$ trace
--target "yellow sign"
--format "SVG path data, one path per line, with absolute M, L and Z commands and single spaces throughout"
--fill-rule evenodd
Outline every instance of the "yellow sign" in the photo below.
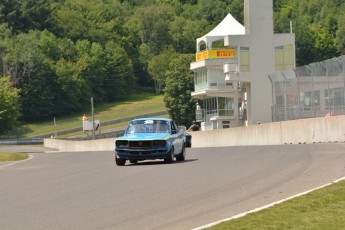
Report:
M 209 59 L 226 58 L 234 58 L 235 56 L 235 52 L 233 49 L 230 49 L 226 50 L 208 50 L 201 52 L 197 53 L 196 56 L 196 61 L 200 61 L 205 59 Z
M 206 51 L 200 52 L 196 54 L 196 61 L 205 60 L 203 59 L 208 59 L 209 57 L 209 51 L 208 50 Z

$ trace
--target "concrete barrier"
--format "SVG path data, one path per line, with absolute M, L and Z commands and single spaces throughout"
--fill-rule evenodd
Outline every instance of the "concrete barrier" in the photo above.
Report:
M 278 122 L 268 123 L 243 127 L 217 130 L 192 132 L 192 147 L 205 147 L 228 146 L 262 145 L 300 144 L 309 143 L 345 142 L 345 115 L 340 116 L 324 117 Z
M 341 142 L 345 142 L 345 115 L 340 116 L 324 117 L 268 123 L 243 127 L 205 131 L 191 132 L 192 138 L 192 147 L 210 147 L 233 146 L 264 145 L 300 144 L 311 143 Z M 44 147 L 59 149 L 61 151 L 103 151 L 114 150 L 115 146 L 114 143 L 117 138 L 108 138 L 106 139 L 87 140 L 81 141 L 75 141 L 52 139 L 44 139 Z
M 343 115 L 341 116 L 325 117 L 308 119 L 304 119 L 300 120 L 292 121 L 281 122 L 282 144 L 295 144 L 306 143 L 345 142 L 345 116 Z
M 60 151 L 68 152 L 73 151 L 101 151 L 114 150 L 115 148 L 115 142 L 116 138 L 110 138 L 91 140 L 86 140 L 74 141 L 64 140 L 54 139 L 46 138 L 48 139 L 44 139 L 44 147 L 53 148 L 53 149 L 57 149 Z

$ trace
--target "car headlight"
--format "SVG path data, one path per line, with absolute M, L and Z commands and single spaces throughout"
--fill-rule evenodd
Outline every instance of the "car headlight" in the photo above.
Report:
M 116 146 L 121 147 L 127 146 L 128 145 L 128 141 L 126 140 L 116 140 Z
M 153 146 L 160 146 L 158 147 L 166 146 L 166 140 L 154 140 L 153 142 Z

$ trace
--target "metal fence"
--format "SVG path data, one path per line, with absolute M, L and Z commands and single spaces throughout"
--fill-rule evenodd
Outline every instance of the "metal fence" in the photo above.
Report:
M 298 119 L 337 115 L 341 115 L 345 114 L 345 56 L 341 56 L 339 57 L 299 67 L 294 70 L 278 72 L 270 75 L 269 76 L 272 82 L 273 92 L 272 121 L 294 120 Z

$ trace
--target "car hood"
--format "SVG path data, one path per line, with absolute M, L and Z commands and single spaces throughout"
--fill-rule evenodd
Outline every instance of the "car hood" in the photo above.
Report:
M 127 134 L 121 137 L 117 138 L 119 140 L 145 140 L 162 139 L 168 139 L 170 135 L 171 134 L 163 133 L 138 133 L 136 134 Z

